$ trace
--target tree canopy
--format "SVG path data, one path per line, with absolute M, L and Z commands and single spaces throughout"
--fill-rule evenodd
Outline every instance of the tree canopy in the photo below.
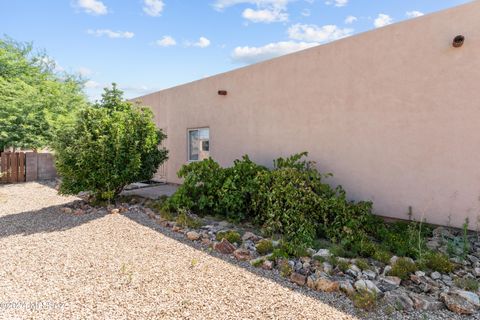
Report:
M 163 148 L 159 148 L 161 141 L 166 138 L 165 134 L 156 128 L 151 110 L 145 107 L 141 107 L 124 100 L 122 96 L 123 92 L 113 84 L 112 89 L 106 88 L 101 100 L 92 106 L 81 110 L 78 115 L 73 126 L 61 131 L 54 144 L 54 148 L 56 155 L 56 168 L 62 180 L 60 188 L 60 192 L 64 194 L 76 194 L 83 191 L 91 192 L 97 200 L 110 200 L 120 193 L 125 186 L 131 183 L 150 179 L 156 171 L 159 165 L 167 159 L 168 152 Z
M 56 63 L 43 52 L 34 52 L 32 45 L 28 43 L 20 43 L 6 38 L 0 40 L 0 151 L 7 147 L 38 149 L 50 145 L 54 137 L 60 128 L 72 124 L 76 112 L 87 104 L 86 98 L 82 91 L 82 81 L 76 76 L 56 71 Z

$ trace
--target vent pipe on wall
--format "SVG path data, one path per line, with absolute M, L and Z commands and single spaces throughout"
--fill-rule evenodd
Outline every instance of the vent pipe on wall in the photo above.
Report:
M 465 38 L 463 35 L 457 35 L 453 40 L 453 44 L 452 42 L 453 47 L 457 48 L 460 47 L 464 44 Z

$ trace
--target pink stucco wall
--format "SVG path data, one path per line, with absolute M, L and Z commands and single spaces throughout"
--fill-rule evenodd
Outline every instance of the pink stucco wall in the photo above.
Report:
M 307 150 L 322 172 L 333 172 L 332 184 L 342 184 L 352 198 L 373 200 L 376 214 L 405 219 L 410 205 L 415 218 L 425 217 L 431 223 L 459 226 L 469 217 L 471 230 L 476 228 L 480 214 L 480 1 L 383 28 L 244 68 L 155 93 L 139 98 L 143 103 L 152 107 L 159 127 L 165 129 L 168 136 L 166 146 L 170 151 L 170 159 L 167 164 L 167 180 L 179 183 L 175 173 L 187 161 L 187 128 L 210 127 L 210 155 L 224 166 L 245 154 L 249 154 L 254 161 L 270 166 L 273 158 Z M 456 49 L 451 46 L 452 40 L 458 33 L 467 37 L 464 46 Z M 216 94 L 219 89 L 229 90 L 227 97 Z

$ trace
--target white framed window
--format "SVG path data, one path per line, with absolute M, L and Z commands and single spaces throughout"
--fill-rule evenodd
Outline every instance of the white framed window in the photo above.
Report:
M 209 152 L 210 146 L 209 128 L 197 128 L 193 129 L 188 129 L 188 161 L 200 161 L 204 159 L 209 158 L 210 154 Z

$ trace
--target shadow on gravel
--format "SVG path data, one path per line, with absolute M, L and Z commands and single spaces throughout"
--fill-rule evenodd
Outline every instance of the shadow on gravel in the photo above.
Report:
M 103 217 L 106 213 L 94 213 L 77 216 L 77 215 L 62 213 L 61 208 L 68 204 L 62 204 L 62 205 L 47 207 L 39 210 L 22 212 L 4 216 L 0 216 L 0 238 L 2 238 L 17 235 L 29 235 L 39 233 L 45 233 L 68 230 L 69 229 L 74 228 L 90 221 Z
M 385 315 L 377 315 L 367 314 L 358 309 L 354 311 L 352 304 L 349 299 L 340 293 L 329 293 L 313 291 L 304 287 L 301 287 L 292 283 L 287 279 L 281 276 L 278 271 L 274 270 L 269 271 L 254 267 L 247 261 L 238 261 L 233 256 L 221 254 L 215 251 L 209 249 L 199 243 L 188 240 L 183 234 L 174 232 L 167 228 L 159 225 L 145 214 L 131 213 L 126 213 L 125 216 L 142 225 L 150 228 L 172 239 L 202 252 L 236 266 L 240 267 L 257 276 L 262 277 L 275 282 L 289 289 L 300 293 L 304 295 L 317 300 L 348 315 L 359 318 L 366 319 L 385 319 Z

